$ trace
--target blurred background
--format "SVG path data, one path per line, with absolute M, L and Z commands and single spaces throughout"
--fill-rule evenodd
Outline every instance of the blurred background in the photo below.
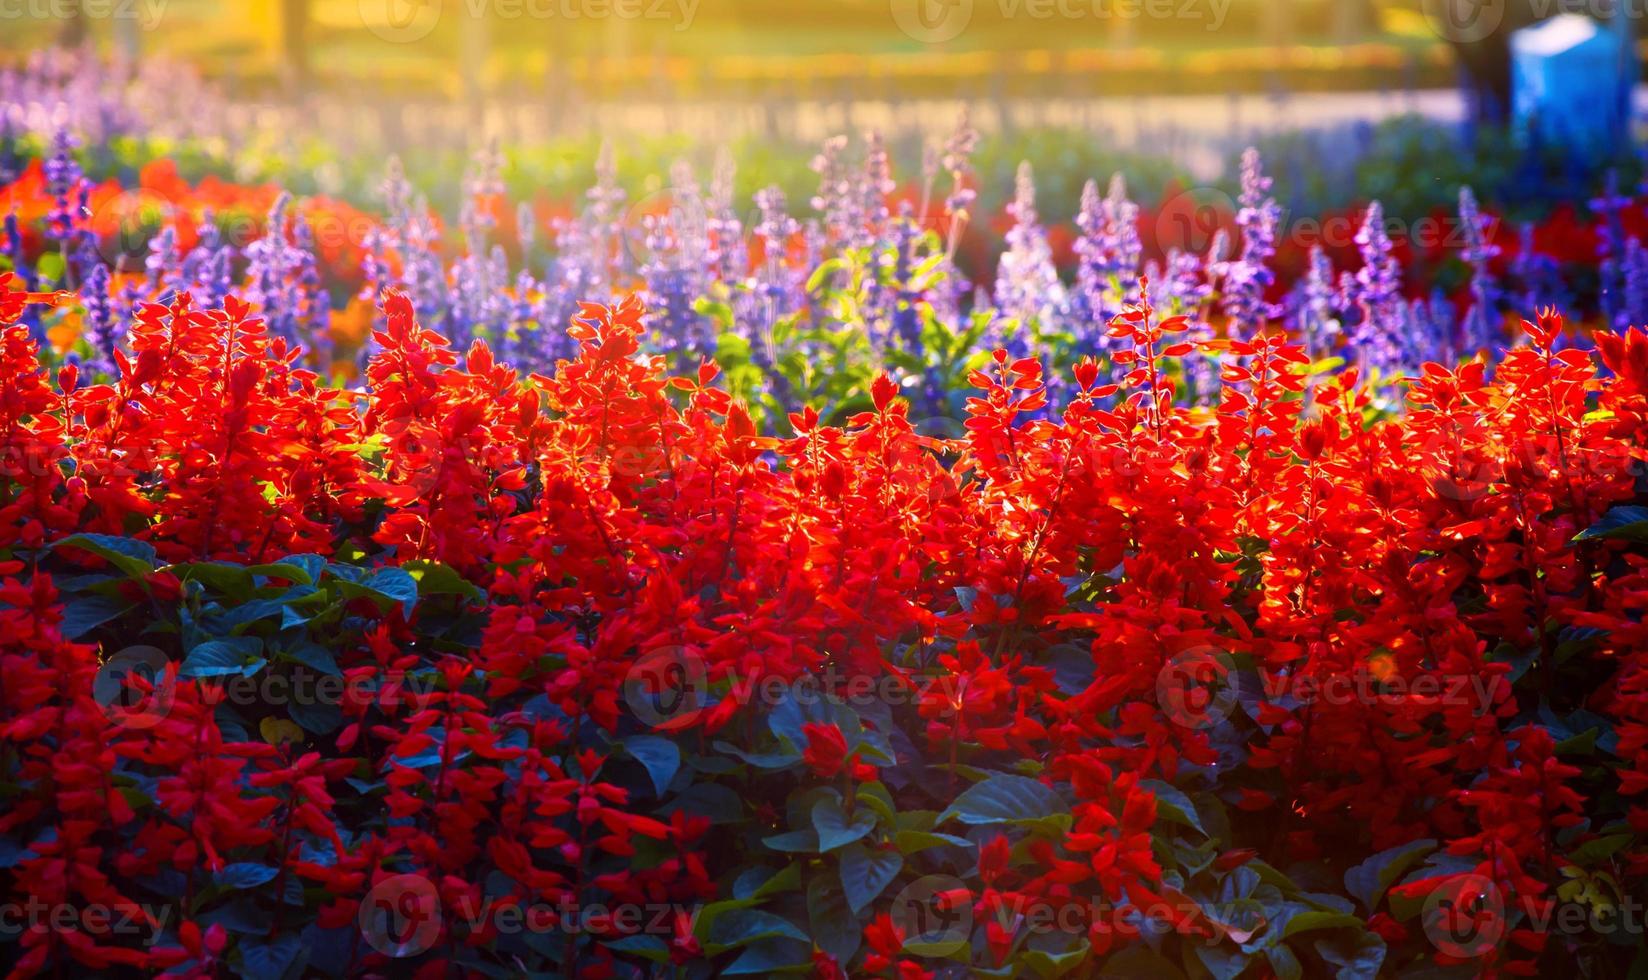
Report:
M 965 106 L 980 137 L 971 168 L 979 202 L 958 262 L 966 272 L 987 275 L 1002 241 L 1019 162 L 1034 160 L 1038 207 L 1063 267 L 1084 182 L 1120 174 L 1158 234 L 1145 236 L 1151 254 L 1205 249 L 1214 224 L 1172 237 L 1175 213 L 1234 215 L 1241 150 L 1258 146 L 1284 214 L 1280 278 L 1302 272 L 1309 242 L 1292 234 L 1297 217 L 1349 217 L 1377 198 L 1399 233 L 1454 209 L 1467 185 L 1492 217 L 1500 261 L 1509 262 L 1519 235 L 1567 263 L 1595 259 L 1597 207 L 1638 190 L 1640 38 L 1646 0 L 640 0 L 0 0 L 0 182 L 48 153 L 54 132 L 70 131 L 87 176 L 131 185 L 157 165 L 183 182 L 220 177 L 375 207 L 390 156 L 439 212 L 457 214 L 476 153 L 497 145 L 504 193 L 552 218 L 582 208 L 604 142 L 615 147 L 615 178 L 633 203 L 659 193 L 678 159 L 707 182 L 719 158 L 737 161 L 728 178 L 743 211 L 757 189 L 777 185 L 795 203 L 813 199 L 819 143 L 834 134 L 882 134 L 904 199 L 927 198 L 936 154 Z M 1450 289 L 1461 275 L 1435 241 L 1403 259 L 1438 266 L 1431 277 Z M 1346 219 L 1328 252 L 1352 260 L 1354 223 Z
M 346 191 L 348 162 L 396 154 L 440 168 L 487 136 L 545 149 L 533 179 L 555 181 L 553 145 L 566 145 L 575 160 L 600 136 L 632 140 L 631 162 L 661 152 L 736 144 L 750 185 L 787 180 L 780 161 L 767 173 L 761 157 L 787 158 L 835 133 L 880 130 L 902 141 L 894 156 L 948 131 L 963 103 L 987 141 L 1008 132 L 1027 146 L 1051 131 L 1078 135 L 1067 149 L 1071 168 L 1095 154 L 1140 155 L 1204 183 L 1227 176 L 1234 146 L 1310 132 L 1342 148 L 1302 167 L 1291 204 L 1304 208 L 1355 195 L 1347 165 L 1368 159 L 1375 128 L 1399 117 L 1453 127 L 1510 122 L 1508 82 L 1483 87 L 1480 76 L 1509 76 L 1508 43 L 1513 29 L 1572 10 L 1627 33 L 1633 72 L 1641 0 L 1149 0 L 345 0 L 0 0 L 0 61 L 16 67 L 54 48 L 84 50 L 154 78 L 134 112 L 151 115 L 144 136 L 203 136 L 274 158 L 263 170 L 295 162 L 300 173 L 278 175 L 339 193 Z M 1621 155 L 1621 141 L 1611 138 L 1585 150 L 1582 178 Z M 28 114 L 30 94 L 13 88 L 13 115 Z M 1077 176 L 1052 197 L 1072 208 Z M 1484 186 L 1487 197 L 1515 201 L 1528 196 Z M 1436 152 L 1423 144 L 1377 152 Z M 36 91 L 33 114 L 53 112 Z M 44 129 L 40 118 L 9 124 Z

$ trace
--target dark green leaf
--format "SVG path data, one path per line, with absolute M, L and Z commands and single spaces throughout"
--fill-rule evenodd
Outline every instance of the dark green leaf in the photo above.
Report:
M 1051 815 L 1066 813 L 1068 808 L 1056 792 L 1037 780 L 1012 774 L 995 774 L 968 788 L 938 819 L 940 824 L 953 817 L 969 825 L 985 825 L 1023 821 L 1039 821 Z
M 1317 939 L 1313 946 L 1326 962 L 1338 968 L 1336 975 L 1337 980 L 1374 980 L 1378 977 L 1387 952 L 1383 939 L 1375 933 L 1363 932 L 1352 937 L 1348 932 Z
M 1648 543 L 1648 507 L 1638 506 L 1617 506 L 1610 509 L 1600 521 L 1575 536 L 1574 540 L 1611 539 Z
M 1631 833 L 1609 835 L 1595 838 L 1580 845 L 1569 853 L 1569 860 L 1582 867 L 1591 867 L 1606 861 L 1635 838 Z
M 207 641 L 195 647 L 184 660 L 179 671 L 180 676 L 190 678 L 219 677 L 254 673 L 264 663 L 258 655 L 262 641 L 254 637 L 230 637 L 225 639 Z
M 1361 902 L 1369 913 L 1376 911 L 1384 893 L 1409 868 L 1438 847 L 1435 840 L 1423 839 L 1381 851 L 1346 871 L 1344 877 L 1345 889 Z
M 720 972 L 719 976 L 739 976 L 805 969 L 811 971 L 811 942 L 798 942 L 781 938 L 761 942 L 750 946 L 730 965 Z
M 118 598 L 94 594 L 69 596 L 64 604 L 60 629 L 65 639 L 73 641 L 78 640 L 98 627 L 123 615 L 134 607 L 133 603 Z
M 845 896 L 853 913 L 858 914 L 871 904 L 896 877 L 903 866 L 903 857 L 896 851 L 870 850 L 857 842 L 840 850 L 840 876 Z
M 1055 953 L 1037 949 L 1026 950 L 1020 957 L 1038 976 L 1047 980 L 1054 980 L 1078 968 L 1087 957 L 1090 947 L 1088 941 L 1083 938 L 1075 948 L 1059 953 Z
M 257 887 L 274 879 L 278 873 L 278 869 L 268 865 L 252 862 L 240 862 L 226 865 L 223 869 L 214 874 L 214 882 L 219 888 L 238 889 L 245 889 Z
M 242 940 L 239 947 L 241 956 L 241 973 L 250 980 L 280 980 L 294 970 L 303 949 L 301 938 L 295 934 L 286 934 L 273 939 L 247 937 Z
M 86 551 L 101 557 L 130 577 L 143 577 L 154 571 L 157 566 L 156 551 L 148 543 L 129 538 L 98 534 L 76 534 L 52 544 L 53 548 L 71 548 Z
M 282 579 L 298 585 L 316 585 L 316 579 L 309 569 L 299 564 L 291 562 L 278 562 L 274 563 L 249 566 L 245 569 L 250 575 Z
M 332 676 L 341 676 L 341 671 L 338 667 L 332 653 L 325 648 L 311 642 L 300 642 L 281 651 L 284 656 L 322 674 Z
M 813 826 L 817 832 L 820 851 L 829 852 L 866 836 L 876 825 L 876 815 L 867 809 L 858 809 L 849 817 L 839 802 L 831 798 L 818 800 L 811 812 Z
M 480 588 L 464 579 L 457 571 L 442 563 L 420 559 L 407 562 L 401 567 L 409 573 L 416 582 L 419 595 L 458 595 L 477 600 L 484 598 L 484 593 Z
M 759 940 L 782 937 L 808 942 L 808 938 L 802 930 L 782 917 L 759 909 L 734 909 L 717 916 L 711 929 L 709 943 L 719 951 L 746 945 Z
M 682 759 L 680 748 L 672 741 L 663 737 L 651 735 L 634 735 L 621 740 L 623 747 L 646 768 L 657 794 L 662 797 L 679 770 Z
M 1204 836 L 1207 835 L 1195 806 L 1188 796 L 1177 788 L 1161 780 L 1142 780 L 1140 785 L 1154 793 L 1157 801 L 1157 810 L 1159 817 L 1170 822 L 1193 828 Z

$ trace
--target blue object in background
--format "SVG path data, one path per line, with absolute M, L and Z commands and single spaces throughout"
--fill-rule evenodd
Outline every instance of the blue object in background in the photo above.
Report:
M 1578 14 L 1564 14 L 1511 34 L 1513 122 L 1520 138 L 1536 145 L 1559 146 L 1607 158 L 1621 150 L 1629 135 L 1631 96 L 1637 74 L 1636 52 L 1628 18 L 1616 16 L 1609 25 Z

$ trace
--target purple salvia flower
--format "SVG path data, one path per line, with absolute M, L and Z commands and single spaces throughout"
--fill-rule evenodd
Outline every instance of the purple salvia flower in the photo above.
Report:
M 1511 265 L 1511 273 L 1520 285 L 1520 314 L 1531 319 L 1541 309 L 1547 307 L 1563 308 L 1570 301 L 1557 262 L 1552 258 L 1537 251 L 1534 238 L 1534 225 L 1525 222 L 1519 229 L 1519 250 Z
M 1402 296 L 1400 269 L 1394 257 L 1394 247 L 1387 232 L 1382 206 L 1376 201 L 1369 204 L 1355 239 L 1363 266 L 1344 280 L 1343 306 L 1357 311 L 1358 321 L 1349 338 L 1363 367 L 1379 371 L 1383 378 L 1393 378 L 1417 362 L 1414 358 L 1427 359 L 1432 355 L 1422 349 L 1422 339 L 1407 335 L 1407 308 Z
M 501 175 L 503 164 L 502 157 L 495 138 L 488 141 L 475 155 L 463 182 L 463 201 L 460 212 L 460 224 L 469 252 L 479 252 L 484 249 L 487 235 L 496 224 L 496 216 L 491 213 L 488 198 L 500 195 L 505 191 Z
M 710 249 L 710 265 L 714 277 L 730 288 L 740 282 L 748 274 L 749 258 L 742 220 L 737 214 L 734 202 L 735 163 L 731 154 L 724 146 L 718 152 L 712 175 L 707 206 L 707 233 Z
M 645 256 L 641 269 L 648 305 L 647 324 L 659 350 L 677 355 L 676 363 L 685 370 L 696 356 L 713 352 L 712 322 L 696 310 L 697 301 L 705 296 L 708 286 L 706 213 L 702 197 L 689 165 L 679 160 L 671 169 L 671 210 L 663 216 L 647 215 L 643 220 Z
M 1276 237 L 1281 218 L 1281 209 L 1269 194 L 1273 181 L 1263 174 L 1258 150 L 1250 148 L 1243 154 L 1241 166 L 1241 192 L 1236 222 L 1242 237 L 1240 255 L 1227 267 L 1224 288 L 1224 309 L 1233 329 L 1243 333 L 1253 332 L 1263 327 L 1276 313 L 1264 297 L 1275 279 L 1269 263 L 1275 252 Z
M 274 203 L 268 215 L 263 235 L 246 246 L 247 270 L 246 299 L 258 307 L 268 326 L 271 337 L 283 339 L 295 347 L 303 341 L 300 329 L 302 306 L 300 296 L 292 279 L 298 261 L 287 239 L 289 195 L 282 193 Z
M 1078 261 L 1076 274 L 1077 314 L 1083 321 L 1079 333 L 1089 336 L 1102 347 L 1107 343 L 1106 329 L 1110 320 L 1137 296 L 1137 284 L 1142 245 L 1138 231 L 1139 208 L 1128 197 L 1124 178 L 1119 173 L 1112 176 L 1106 196 L 1100 199 L 1095 182 L 1090 180 L 1084 186 L 1076 222 L 1080 232 L 1074 246 Z
M 922 348 L 922 317 L 921 306 L 925 300 L 925 284 L 916 281 L 916 251 L 922 236 L 921 230 L 914 221 L 912 209 L 908 202 L 903 202 L 893 225 L 889 248 L 881 258 L 882 266 L 888 269 L 892 308 L 885 313 L 890 325 L 889 332 L 906 353 L 920 354 Z
M 1480 214 L 1474 195 L 1468 186 L 1461 189 L 1459 197 L 1459 218 L 1464 239 L 1462 258 L 1472 268 L 1471 291 L 1472 303 L 1462 324 L 1461 353 L 1468 356 L 1486 352 L 1492 357 L 1504 340 L 1498 312 L 1498 287 L 1488 265 L 1501 251 L 1487 238 L 1492 220 Z
M 781 353 L 774 346 L 773 327 L 782 319 L 799 311 L 802 306 L 802 276 L 805 272 L 792 269 L 787 260 L 788 243 L 800 230 L 799 223 L 787 213 L 785 194 L 776 186 L 770 186 L 755 193 L 754 201 L 759 213 L 759 220 L 754 230 L 762 245 L 762 260 L 755 270 L 749 297 L 750 309 L 739 318 L 749 326 L 747 337 L 752 360 L 767 376 L 776 396 L 783 387 L 783 377 L 772 370 Z
M 1633 202 L 1620 192 L 1617 171 L 1609 170 L 1603 195 L 1590 201 L 1590 207 L 1600 220 L 1598 249 L 1600 302 L 1605 322 L 1617 327 L 1619 314 L 1619 294 L 1623 286 L 1621 279 L 1622 268 L 1621 264 L 1625 237 L 1622 214 Z
M 75 237 L 80 221 L 78 204 L 83 178 L 81 169 L 73 154 L 75 142 L 66 127 L 59 125 L 52 142 L 53 152 L 43 165 L 47 193 L 53 198 L 53 206 L 46 220 L 45 238 L 58 242 L 68 242 Z
M 330 297 L 324 285 L 315 251 L 313 230 L 307 220 L 300 214 L 295 214 L 292 227 L 293 241 L 288 251 L 288 261 L 290 265 L 290 295 L 298 307 L 298 321 L 308 341 L 309 349 L 322 365 L 328 365 L 331 353 L 330 330 L 331 308 Z
M 582 220 L 583 226 L 568 243 L 577 243 L 584 252 L 579 261 L 585 280 L 586 296 L 607 297 L 611 291 L 620 271 L 615 264 L 625 250 L 624 207 L 627 195 L 618 183 L 615 156 L 610 143 L 603 142 L 597 156 L 595 168 L 596 182 L 586 194 L 586 208 Z
M 109 271 L 103 264 L 99 263 L 90 268 L 78 292 L 85 311 L 85 336 L 92 353 L 86 364 L 93 372 L 112 377 L 116 370 L 115 351 L 119 338 L 119 321 L 115 314 L 109 290 L 111 282 Z
M 158 301 L 165 302 L 169 296 L 186 290 L 189 284 L 183 273 L 183 259 L 178 246 L 175 226 L 167 225 L 159 229 L 156 235 L 150 240 L 145 261 L 145 268 L 151 290 L 157 294 Z
M 1637 237 L 1632 236 L 1627 239 L 1622 265 L 1622 307 L 1618 329 L 1623 330 L 1640 325 L 1648 325 L 1648 251 Z
M 1046 236 L 1035 207 L 1035 189 L 1032 169 L 1028 162 L 1021 162 L 1016 175 L 1014 199 L 1007 208 L 1015 223 L 1007 234 L 1007 248 L 1000 258 L 995 286 L 995 305 L 1002 315 L 1018 321 L 1020 334 L 1029 333 L 1033 323 L 1049 324 L 1064 302 L 1064 295 Z
M 863 201 L 860 207 L 865 223 L 865 235 L 870 242 L 880 241 L 886 233 L 890 216 L 887 197 L 897 187 L 892 177 L 890 158 L 879 132 L 871 131 L 866 136 L 866 154 L 862 188 Z
M 38 288 L 31 264 L 25 261 L 19 223 L 15 212 L 9 212 L 4 219 L 4 241 L 5 253 L 13 270 L 21 279 L 26 290 L 32 291 Z
M 810 168 L 820 177 L 818 190 L 810 202 L 812 207 L 822 218 L 826 242 L 832 247 L 856 245 L 862 230 L 862 223 L 857 212 L 859 203 L 854 197 L 854 189 L 845 158 L 845 152 L 848 141 L 846 136 L 833 136 L 824 141 L 819 152 L 810 163 Z
M 961 235 L 970 216 L 970 210 L 976 198 L 976 191 L 969 185 L 972 172 L 971 156 L 977 146 L 978 133 L 972 128 L 968 111 L 963 107 L 955 130 L 945 144 L 941 164 L 951 177 L 951 190 L 945 201 L 945 213 L 951 224 L 946 243 L 946 257 L 953 260 Z
M 922 191 L 919 209 L 916 215 L 917 223 L 925 227 L 936 178 L 940 168 L 940 157 L 937 148 L 926 142 L 923 146 L 921 169 L 922 177 Z
M 1296 329 L 1304 339 L 1308 356 L 1314 361 L 1320 358 L 1327 349 L 1333 335 L 1339 333 L 1339 323 L 1334 314 L 1335 298 L 1334 272 L 1331 261 L 1320 245 L 1313 245 L 1310 252 L 1308 272 L 1302 286 Z

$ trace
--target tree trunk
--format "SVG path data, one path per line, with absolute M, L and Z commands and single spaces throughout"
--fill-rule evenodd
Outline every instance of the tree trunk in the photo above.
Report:
M 279 70 L 282 82 L 291 93 L 299 94 L 307 87 L 309 72 L 307 41 L 309 10 L 309 0 L 280 0 L 280 20 L 281 42 Z

